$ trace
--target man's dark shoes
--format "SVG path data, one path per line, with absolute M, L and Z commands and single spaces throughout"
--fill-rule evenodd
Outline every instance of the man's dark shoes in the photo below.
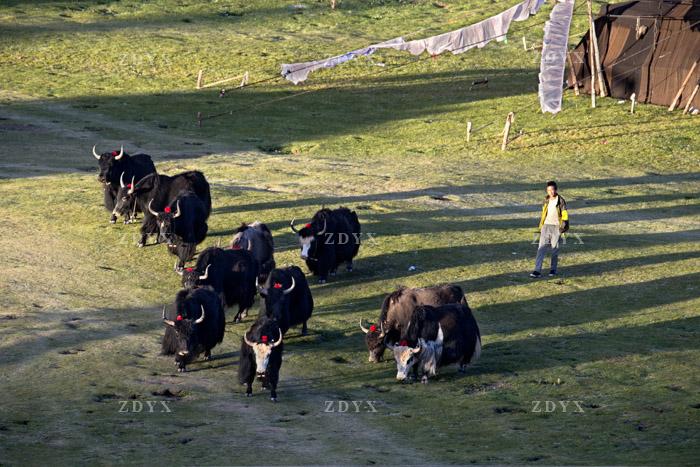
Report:
M 532 278 L 537 278 L 541 277 L 541 273 L 537 271 L 532 271 L 529 276 Z
M 557 271 L 555 270 L 550 270 L 548 275 L 550 276 L 548 277 L 553 277 L 557 275 Z

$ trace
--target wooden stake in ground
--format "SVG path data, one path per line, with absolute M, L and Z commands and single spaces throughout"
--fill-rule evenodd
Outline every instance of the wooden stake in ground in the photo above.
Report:
M 592 9 L 591 0 L 588 0 L 588 4 L 589 20 L 592 34 L 591 35 L 593 45 L 594 55 L 596 66 L 597 80 L 600 91 L 600 97 L 606 97 L 607 93 L 601 64 L 600 55 L 597 39 L 597 37 L 594 20 L 592 16 Z
M 686 76 L 679 89 L 674 99 L 668 109 L 670 111 L 675 110 L 677 103 L 681 96 L 683 91 L 694 71 L 700 60 L 696 60 L 695 62 Z
M 511 112 L 507 116 L 503 133 L 503 137 L 501 149 L 503 151 L 505 151 L 508 143 L 509 135 L 512 123 L 514 122 L 514 114 L 515 113 Z
M 595 80 L 596 70 L 594 57 L 595 53 L 593 48 L 594 32 L 592 16 L 592 9 L 591 0 L 587 0 L 587 4 L 589 20 L 589 62 L 590 70 L 591 92 L 591 104 L 592 108 L 596 108 L 596 91 Z
M 631 98 L 631 102 L 630 113 L 633 114 L 635 113 L 636 99 L 636 93 L 632 93 Z
M 695 87 L 688 100 L 684 108 L 683 115 L 687 114 L 689 111 L 692 102 L 695 97 L 700 89 L 700 81 Z
M 575 95 L 578 96 L 580 95 L 578 84 L 573 68 L 573 62 L 571 58 L 571 52 L 567 52 L 567 56 L 570 72 L 570 78 L 572 81 L 574 89 Z
M 527 49 L 527 45 L 525 36 L 522 37 L 523 47 L 525 51 L 529 50 Z
M 198 73 L 197 81 L 196 85 L 196 89 L 201 89 L 202 82 L 203 76 L 203 71 L 201 68 Z
M 470 142 L 470 138 L 472 129 L 472 123 L 473 122 L 469 121 L 467 123 L 467 142 Z
M 197 112 L 197 116 L 198 126 L 199 127 L 201 128 L 202 124 L 202 114 L 201 112 Z

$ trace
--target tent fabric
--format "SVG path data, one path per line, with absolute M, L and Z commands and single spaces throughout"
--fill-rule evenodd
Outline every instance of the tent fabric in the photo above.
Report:
M 561 109 L 568 40 L 570 27 L 574 6 L 574 0 L 560 0 L 554 7 L 550 15 L 550 19 L 545 23 L 543 45 L 540 66 L 538 95 L 542 112 L 558 113 Z
M 605 83 L 610 96 L 627 99 L 635 92 L 638 102 L 669 106 L 676 95 L 683 81 L 696 61 L 700 59 L 700 0 L 660 0 L 654 1 L 644 0 L 619 4 L 603 5 L 595 21 L 595 25 Z M 572 52 L 573 70 L 580 87 L 584 92 L 590 93 L 591 81 L 590 76 L 589 45 L 590 35 L 586 34 Z M 700 62 L 683 90 L 678 106 L 684 105 L 700 79 Z M 690 105 L 700 109 L 700 92 Z

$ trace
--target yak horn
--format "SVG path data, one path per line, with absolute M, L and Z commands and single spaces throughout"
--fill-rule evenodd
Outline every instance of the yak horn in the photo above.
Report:
M 252 347 L 255 343 L 251 341 L 249 341 L 247 337 L 247 333 L 244 333 L 244 340 L 246 344 Z
M 316 234 L 319 235 L 319 236 L 324 234 L 326 230 L 327 226 L 327 219 L 324 218 L 324 225 L 323 229 L 319 232 Z
M 283 335 L 281 329 L 282 328 L 278 328 L 279 332 L 279 339 L 276 343 L 272 344 L 272 347 L 275 347 L 281 344 L 283 340 Z
M 171 320 L 166 319 L 165 315 L 166 311 L 165 308 L 166 308 L 164 304 L 162 312 L 162 318 L 164 323 L 170 326 L 175 326 L 175 322 Z
M 369 333 L 369 329 L 364 327 L 362 323 L 362 317 L 360 320 L 360 327 L 362 331 L 366 334 Z
M 181 214 L 179 202 L 179 198 L 176 202 L 176 208 L 177 208 L 176 212 L 173 216 L 173 218 L 177 218 L 180 217 Z
M 386 334 L 386 333 L 383 327 L 383 321 L 380 321 L 380 331 L 381 329 L 380 337 L 384 337 Z
M 283 294 L 286 295 L 290 293 L 295 287 L 295 281 L 293 276 L 292 278 L 292 282 L 291 286 L 287 289 L 283 291 Z
M 120 176 L 120 184 L 121 188 L 124 188 L 126 186 L 123 180 L 123 179 L 125 172 L 122 172 Z
M 290 223 L 290 227 L 291 229 L 294 233 L 298 233 L 298 230 L 295 228 L 294 223 L 295 219 L 294 217 Z
M 204 275 L 200 275 L 199 278 L 199 280 L 207 280 L 208 278 L 208 272 L 211 265 L 210 263 L 206 268 L 205 271 Z
M 115 155 L 115 160 L 120 160 L 124 154 L 124 151 L 123 146 L 122 144 L 120 151 L 120 152 L 116 157 Z
M 158 212 L 152 209 L 151 204 L 152 206 L 153 199 L 151 199 L 148 204 L 148 209 L 151 214 L 155 216 L 158 216 Z
M 253 247 L 252 246 L 252 242 L 249 238 L 248 241 L 248 251 L 252 251 Z
M 440 324 L 439 324 L 437 336 L 435 341 L 437 345 L 442 345 L 444 340 L 444 336 L 442 328 Z
M 200 305 L 202 313 L 201 317 L 196 320 L 195 323 L 195 324 L 199 324 L 203 322 L 205 318 L 205 311 L 203 305 Z
M 133 194 L 135 189 L 135 176 L 132 176 L 131 185 L 128 192 L 129 194 Z
M 96 145 L 94 145 L 92 149 L 93 156 L 97 159 L 99 160 L 101 157 L 96 151 Z

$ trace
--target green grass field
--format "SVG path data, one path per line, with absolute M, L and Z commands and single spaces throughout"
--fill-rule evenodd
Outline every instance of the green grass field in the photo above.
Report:
M 275 80 L 218 95 L 219 89 L 194 90 L 198 69 L 204 69 L 204 83 L 249 71 L 252 82 L 278 74 L 280 64 L 330 56 L 393 37 L 419 38 L 473 23 L 510 7 L 515 1 L 344 0 L 334 12 L 325 1 L 105 1 L 3 1 L 0 5 L 0 192 L 2 218 L 0 296 L 0 463 L 11 465 L 149 463 L 190 464 L 616 464 L 697 465 L 700 416 L 700 119 L 641 104 L 634 115 L 615 99 L 603 99 L 591 110 L 588 97 L 565 93 L 563 111 L 555 117 L 540 114 L 537 99 L 538 50 L 523 51 L 522 38 L 537 46 L 551 3 L 529 21 L 514 24 L 507 41 L 455 56 L 449 54 L 426 60 L 387 50 L 331 70 L 313 73 L 304 85 Z M 161 306 L 172 301 L 179 285 L 172 258 L 162 247 L 136 248 L 138 225 L 108 225 L 91 146 L 103 151 L 119 148 L 150 153 L 161 173 L 201 169 L 212 184 L 213 210 L 204 247 L 228 242 L 239 223 L 258 219 L 270 225 L 278 247 L 277 264 L 302 264 L 288 220 L 309 218 L 323 205 L 355 208 L 367 233 L 353 273 L 341 273 L 323 286 L 311 281 L 316 305 L 308 337 L 289 331 L 276 405 L 256 385 L 252 400 L 236 382 L 240 337 L 253 321 L 227 325 L 226 337 L 210 362 L 197 362 L 178 375 L 171 359 L 160 356 Z M 421 286 L 449 282 L 463 286 L 484 336 L 482 358 L 464 376 L 447 367 L 429 384 L 396 384 L 393 361 L 369 365 L 359 319 L 376 320 L 383 296 L 399 285 Z M 556 179 L 568 202 L 572 228 L 562 252 L 559 278 L 529 280 L 536 247 L 532 242 L 547 179 Z M 514 139 L 505 152 L 500 151 L 501 131 L 507 112 L 515 111 Z M 367 409 L 337 413 L 339 401 L 373 401 L 376 412 Z M 578 14 L 572 26 L 572 46 L 586 30 L 587 18 Z M 197 126 L 196 114 L 228 113 Z M 563 409 L 559 401 L 580 401 L 581 410 Z M 469 89 L 473 80 L 489 77 L 489 86 Z M 466 143 L 467 120 L 477 129 Z M 556 402 L 557 410 L 545 413 L 546 401 Z

